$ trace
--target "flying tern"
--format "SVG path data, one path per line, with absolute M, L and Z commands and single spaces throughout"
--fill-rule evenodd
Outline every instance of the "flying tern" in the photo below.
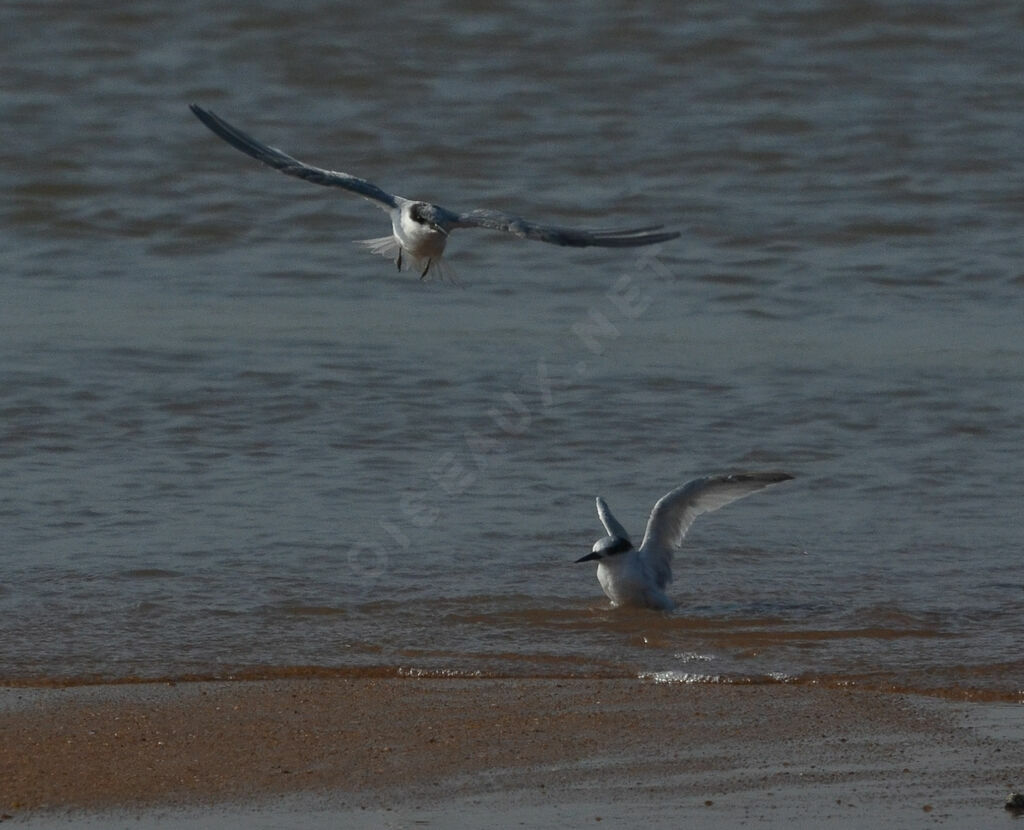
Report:
M 671 610 L 676 605 L 664 592 L 672 577 L 671 566 L 673 554 L 680 551 L 684 537 L 697 516 L 715 510 L 764 488 L 794 478 L 787 473 L 770 472 L 712 476 L 695 479 L 667 493 L 653 507 L 640 548 L 634 548 L 626 531 L 611 513 L 606 502 L 599 496 L 596 501 L 598 515 L 608 535 L 595 543 L 591 552 L 575 562 L 597 561 L 597 577 L 603 590 L 614 606 L 626 605 L 646 607 L 661 610 Z
M 660 225 L 626 229 L 583 230 L 536 223 L 502 211 L 485 209 L 457 212 L 432 203 L 407 199 L 387 192 L 373 183 L 346 173 L 319 168 L 300 161 L 278 149 L 261 142 L 202 107 L 192 103 L 190 108 L 197 118 L 219 137 L 240 151 L 281 172 L 316 184 L 342 188 L 363 197 L 388 212 L 392 227 L 392 235 L 359 241 L 374 253 L 394 258 L 399 271 L 404 265 L 420 270 L 421 280 L 432 270 L 443 272 L 441 260 L 450 232 L 458 228 L 482 228 L 508 232 L 520 237 L 562 246 L 581 247 L 595 246 L 617 248 L 641 246 L 663 242 L 680 236 L 677 232 L 662 231 Z

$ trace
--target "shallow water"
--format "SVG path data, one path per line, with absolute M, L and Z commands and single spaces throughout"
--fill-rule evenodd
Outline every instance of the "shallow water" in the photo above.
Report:
M 841 10 L 799 1 L 748 14 L 720 2 L 576 12 L 527 1 L 484 13 L 456 1 L 407 8 L 401 33 L 384 7 L 140 3 L 89 9 L 13 3 L 0 12 L 6 136 L 0 151 L 0 414 L 0 680 L 19 682 L 324 670 L 649 676 L 659 678 L 854 683 L 1017 699 L 1024 688 L 1021 478 L 1015 472 L 1024 436 L 1022 173 L 1023 16 L 1013 3 L 874 3 Z M 568 250 L 465 230 L 448 247 L 460 286 L 419 281 L 350 243 L 386 232 L 385 217 L 361 200 L 271 173 L 214 138 L 187 111 L 194 100 L 302 159 L 359 174 L 397 191 L 459 208 L 500 207 L 570 225 L 668 224 L 684 236 L 652 251 Z M 600 533 L 592 501 L 600 493 L 637 537 L 655 498 L 692 476 L 740 468 L 785 469 L 798 478 L 698 521 L 676 566 L 675 615 L 607 610 L 591 566 L 572 565 Z

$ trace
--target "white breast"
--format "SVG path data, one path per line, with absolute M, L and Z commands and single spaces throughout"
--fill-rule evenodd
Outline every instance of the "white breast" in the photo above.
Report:
M 416 260 L 439 260 L 444 252 L 447 239 L 447 235 L 412 219 L 403 211 L 393 225 L 394 235 L 405 251 Z
M 604 592 L 615 606 L 624 605 L 646 607 L 661 610 L 672 610 L 674 603 L 655 583 L 652 575 L 644 567 L 636 550 L 623 555 L 611 557 L 598 563 L 597 576 Z

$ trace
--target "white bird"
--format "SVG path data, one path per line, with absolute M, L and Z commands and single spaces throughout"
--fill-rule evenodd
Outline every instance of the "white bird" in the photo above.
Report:
M 680 233 L 660 231 L 660 225 L 629 229 L 583 230 L 536 223 L 498 210 L 480 209 L 459 213 L 428 202 L 410 200 L 387 192 L 370 182 L 345 173 L 318 168 L 304 163 L 273 147 L 264 144 L 205 109 L 193 104 L 189 107 L 197 118 L 219 137 L 247 155 L 283 173 L 322 185 L 342 188 L 366 198 L 388 212 L 392 225 L 392 235 L 360 241 L 374 253 L 394 258 L 398 269 L 411 263 L 420 271 L 422 280 L 432 268 L 442 272 L 441 258 L 450 232 L 456 228 L 475 227 L 508 232 L 520 237 L 563 246 L 633 247 L 654 244 L 678 237 Z
M 676 605 L 665 593 L 665 589 L 672 580 L 671 565 L 673 554 L 680 551 L 684 537 L 697 516 L 717 509 L 771 485 L 792 479 L 791 475 L 779 472 L 711 476 L 695 479 L 673 490 L 658 500 L 651 512 L 644 537 L 639 549 L 633 547 L 628 534 L 613 516 L 601 496 L 596 499 L 598 515 L 608 535 L 595 543 L 591 553 L 580 558 L 576 562 L 598 561 L 597 578 L 613 606 L 628 605 L 671 611 Z

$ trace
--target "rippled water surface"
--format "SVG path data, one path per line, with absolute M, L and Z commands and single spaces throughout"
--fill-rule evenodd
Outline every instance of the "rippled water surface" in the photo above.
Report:
M 607 3 L 595 11 L 525 0 L 485 12 L 457 0 L 400 7 L 353 3 L 8 4 L 0 12 L 0 185 L 0 676 L 0 681 L 187 676 L 310 670 L 644 676 L 658 679 L 815 680 L 1019 698 L 1023 685 L 1024 333 L 1024 48 L 1024 16 L 1015 2 L 817 4 Z M 420 281 L 351 243 L 387 232 L 386 217 L 358 198 L 272 173 L 216 139 L 187 110 L 195 100 L 298 157 L 456 208 L 497 207 L 568 225 L 668 224 L 683 236 L 652 250 L 561 249 L 481 231 L 458 231 L 447 248 L 459 285 Z M 572 565 L 600 533 L 592 499 L 602 494 L 636 537 L 656 497 L 697 474 L 747 468 L 789 470 L 797 479 L 698 520 L 676 565 L 675 614 L 608 609 L 590 565 Z

